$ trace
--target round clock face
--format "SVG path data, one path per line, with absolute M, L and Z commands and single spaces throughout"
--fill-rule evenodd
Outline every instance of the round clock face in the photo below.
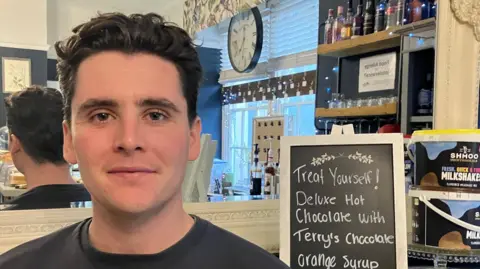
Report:
M 254 69 L 259 60 L 263 43 L 263 25 L 260 11 L 256 7 L 241 13 L 233 17 L 230 23 L 228 35 L 228 49 L 230 61 L 234 69 L 238 72 L 248 72 Z

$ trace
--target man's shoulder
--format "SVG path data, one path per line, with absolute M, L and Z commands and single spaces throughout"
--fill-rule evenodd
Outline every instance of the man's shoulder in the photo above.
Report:
M 45 260 L 45 257 L 50 257 L 57 256 L 59 252 L 68 248 L 76 241 L 71 238 L 75 236 L 76 230 L 79 225 L 78 223 L 61 229 L 44 236 L 32 240 L 15 247 L 0 255 L 0 269 L 13 269 L 34 268 L 40 261 Z
M 257 267 L 261 266 L 265 268 L 277 269 L 290 268 L 281 261 L 281 260 L 272 254 L 260 247 L 220 227 L 214 225 L 210 223 L 206 240 L 212 244 L 211 247 L 216 249 L 215 255 L 219 257 L 228 257 L 229 261 L 236 265 L 230 268 L 250 268 L 253 264 Z

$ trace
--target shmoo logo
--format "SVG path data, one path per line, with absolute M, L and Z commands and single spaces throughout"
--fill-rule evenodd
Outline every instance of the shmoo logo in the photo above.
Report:
M 477 160 L 479 157 L 478 153 L 472 153 L 471 149 L 466 146 L 464 146 L 459 149 L 459 152 L 455 153 L 453 152 L 450 154 L 450 158 L 454 160 Z

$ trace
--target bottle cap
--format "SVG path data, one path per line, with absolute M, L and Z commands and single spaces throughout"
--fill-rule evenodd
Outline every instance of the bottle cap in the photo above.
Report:
M 342 7 L 344 6 L 338 6 L 337 9 L 337 13 L 339 14 L 343 13 L 344 8 Z

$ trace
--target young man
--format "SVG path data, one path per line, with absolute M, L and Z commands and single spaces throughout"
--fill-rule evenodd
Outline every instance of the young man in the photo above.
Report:
M 63 104 L 61 93 L 55 89 L 33 86 L 8 96 L 5 101 L 7 116 L 7 126 L 9 130 L 9 149 L 15 166 L 25 177 L 28 191 L 10 202 L 11 206 L 3 210 L 62 208 L 70 207 L 72 202 L 87 201 L 91 200 L 89 193 L 82 185 L 75 183 L 70 174 L 69 164 L 63 159 L 63 135 L 62 128 L 63 114 L 62 110 Z
M 64 129 L 65 140 L 64 156 L 69 163 L 78 163 L 83 181 L 92 195 L 93 217 L 82 222 L 12 250 L 0 258 L 0 269 L 47 268 L 51 269 L 126 268 L 209 268 L 213 269 L 288 268 L 279 259 L 250 243 L 197 217 L 188 215 L 182 207 L 181 187 L 188 161 L 199 156 L 201 123 L 196 112 L 197 94 L 202 75 L 199 59 L 191 39 L 185 31 L 164 21 L 160 15 L 152 14 L 127 16 L 115 13 L 101 15 L 75 28 L 74 35 L 56 45 L 59 61 L 58 68 L 61 87 L 64 91 L 65 116 Z

